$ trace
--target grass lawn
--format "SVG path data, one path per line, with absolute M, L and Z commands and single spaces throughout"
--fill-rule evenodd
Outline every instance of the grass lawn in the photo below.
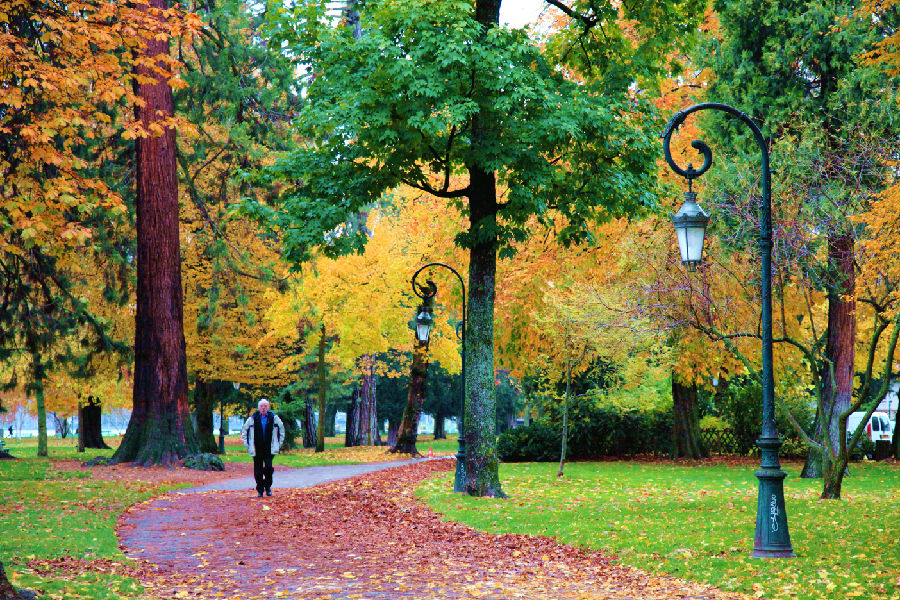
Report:
M 119 575 L 84 572 L 74 581 L 53 576 L 53 572 L 39 577 L 26 566 L 30 560 L 49 560 L 62 558 L 123 560 L 114 531 L 116 517 L 129 505 L 174 488 L 139 482 L 92 481 L 87 478 L 88 473 L 54 470 L 46 458 L 27 457 L 19 460 L 0 461 L 0 556 L 13 585 L 20 587 L 42 589 L 46 598 L 64 598 L 68 600 L 109 600 L 139 598 L 143 590 L 136 580 Z M 75 455 L 74 448 L 60 448 L 58 442 L 66 440 L 52 440 L 51 452 L 54 458 L 69 458 Z M 17 454 L 24 455 L 20 448 L 12 445 Z
M 853 463 L 840 501 L 820 501 L 821 481 L 799 479 L 800 463 L 786 464 L 786 511 L 796 559 L 751 559 L 756 511 L 757 482 L 754 464 L 683 466 L 672 463 L 628 462 L 568 463 L 565 478 L 557 480 L 555 463 L 501 464 L 500 476 L 508 501 L 447 494 L 451 474 L 427 482 L 417 492 L 431 507 L 449 518 L 488 532 L 530 534 L 554 537 L 563 542 L 615 553 L 621 562 L 652 572 L 663 572 L 727 589 L 778 599 L 838 599 L 859 597 L 869 600 L 900 600 L 900 464 Z

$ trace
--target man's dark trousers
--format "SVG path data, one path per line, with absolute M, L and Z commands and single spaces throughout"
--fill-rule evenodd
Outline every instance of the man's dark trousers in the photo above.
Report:
M 269 452 L 260 452 L 258 448 L 256 454 L 253 458 L 254 464 L 254 476 L 256 483 L 256 490 L 260 493 L 270 489 L 273 481 L 273 455 Z

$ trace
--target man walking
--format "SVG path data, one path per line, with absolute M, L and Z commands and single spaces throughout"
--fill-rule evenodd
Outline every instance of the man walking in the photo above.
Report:
M 265 399 L 261 399 L 258 404 L 258 410 L 246 420 L 242 428 L 242 438 L 254 463 L 254 475 L 258 496 L 262 497 L 264 492 L 269 496 L 273 495 L 271 491 L 273 468 L 272 462 L 274 454 L 278 454 L 285 437 L 283 421 L 274 413 L 269 410 L 269 402 Z

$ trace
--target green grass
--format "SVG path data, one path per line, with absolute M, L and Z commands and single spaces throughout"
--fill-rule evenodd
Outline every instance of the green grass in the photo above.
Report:
M 624 564 L 769 598 L 807 600 L 861 597 L 870 600 L 900 600 L 900 468 L 896 465 L 865 463 L 851 465 L 852 476 L 845 479 L 843 501 L 820 501 L 821 480 L 800 480 L 798 464 L 787 464 L 786 498 L 789 529 L 797 559 L 751 559 L 756 510 L 757 482 L 752 464 L 741 465 L 677 466 L 673 463 L 603 462 L 567 464 L 565 479 L 556 480 L 556 463 L 501 464 L 500 476 L 508 501 L 449 494 L 452 473 L 426 482 L 417 492 L 430 506 L 447 517 L 487 532 L 531 534 L 555 537 L 562 542 L 615 553 Z
M 45 458 L 27 457 L 19 460 L 0 460 L 0 556 L 14 585 L 40 591 L 44 597 L 70 600 L 114 600 L 118 598 L 139 598 L 143 591 L 136 580 L 127 577 L 84 572 L 73 580 L 59 575 L 38 576 L 27 567 L 30 560 L 55 559 L 60 558 L 125 560 L 124 555 L 119 551 L 114 529 L 117 516 L 129 505 L 178 486 L 159 486 L 147 483 L 90 481 L 87 473 L 76 471 L 56 471 Z M 61 440 L 52 440 L 50 451 L 52 458 L 68 458 L 69 449 L 60 446 Z M 27 443 L 16 449 L 20 456 L 29 453 Z

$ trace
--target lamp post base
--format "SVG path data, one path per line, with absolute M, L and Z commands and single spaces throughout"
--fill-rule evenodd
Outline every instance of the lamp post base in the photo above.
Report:
M 465 441 L 464 437 L 461 433 L 458 439 L 458 451 L 456 455 L 456 467 L 453 492 L 456 493 L 466 493 L 466 480 L 465 457 Z
M 782 558 L 795 557 L 790 539 L 785 508 L 783 485 L 786 473 L 781 469 L 778 454 L 782 441 L 778 438 L 762 438 L 756 441 L 761 453 L 761 468 L 755 474 L 759 480 L 758 501 L 754 549 L 750 557 L 761 558 Z

